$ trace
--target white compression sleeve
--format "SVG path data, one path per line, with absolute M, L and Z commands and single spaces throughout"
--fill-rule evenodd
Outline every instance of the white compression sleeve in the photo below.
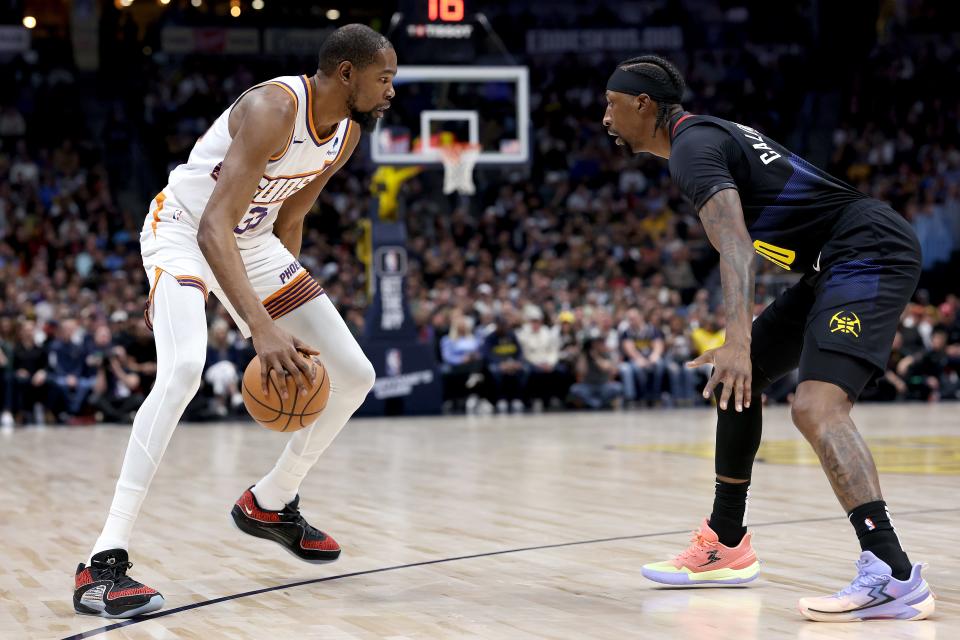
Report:
M 161 272 L 154 292 L 153 327 L 157 351 L 157 376 L 154 386 L 136 414 L 114 497 L 104 528 L 90 555 L 106 550 L 118 548 L 127 549 L 134 524 L 165 449 L 187 405 L 198 389 L 206 354 L 207 333 L 204 298 L 201 291 L 193 287 L 181 286 L 174 277 Z
M 373 385 L 375 377 L 374 369 L 334 306 L 325 294 L 276 320 L 282 328 L 317 350 L 330 378 L 330 395 L 326 407 L 314 424 L 295 433 L 291 438 L 275 466 L 253 489 L 259 504 L 266 509 L 279 510 L 295 497 L 306 474 L 344 426 L 349 418 L 360 406 Z

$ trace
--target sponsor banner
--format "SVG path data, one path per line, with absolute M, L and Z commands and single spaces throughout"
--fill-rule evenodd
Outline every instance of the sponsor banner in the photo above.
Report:
M 437 364 L 434 345 L 418 343 L 416 327 L 406 298 L 405 280 L 407 271 L 406 229 L 403 222 L 382 222 L 377 213 L 375 200 L 370 230 L 371 248 L 371 262 L 369 271 L 373 280 L 373 297 L 366 313 L 364 334 L 361 343 L 364 352 L 373 364 L 377 375 L 374 387 L 359 413 L 367 415 L 411 415 L 440 413 L 442 404 L 442 383 Z
M 73 5 L 71 25 L 71 39 L 73 47 L 74 60 L 78 68 L 83 71 L 96 71 L 99 67 L 99 15 L 95 0 L 74 0 Z
M 533 54 L 564 53 L 582 53 L 612 51 L 634 52 L 640 50 L 672 50 L 681 49 L 683 45 L 683 30 L 677 26 L 661 27 L 597 29 L 535 29 L 527 31 L 526 44 L 527 52 Z
M 317 53 L 322 42 L 333 30 L 332 28 L 314 29 L 291 29 L 269 28 L 264 30 L 264 53 L 270 54 L 313 55 Z
M 442 405 L 442 378 L 436 367 L 434 346 L 408 342 L 400 344 L 375 341 L 362 343 L 364 352 L 374 366 L 377 376 L 372 390 L 357 413 L 361 415 L 420 415 L 441 413 Z
M 21 53 L 30 50 L 31 39 L 30 30 L 22 26 L 12 25 L 0 25 L 0 53 Z
M 258 29 L 252 28 L 204 28 L 182 27 L 165 27 L 161 34 L 161 45 L 164 52 L 175 54 L 207 53 L 212 54 L 255 54 L 260 53 L 260 34 Z

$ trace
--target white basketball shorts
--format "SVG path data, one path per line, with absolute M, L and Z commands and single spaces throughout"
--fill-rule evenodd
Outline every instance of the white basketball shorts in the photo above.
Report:
M 161 273 L 166 273 L 176 278 L 180 285 L 199 289 L 206 298 L 211 291 L 231 315 L 244 337 L 250 337 L 249 329 L 221 289 L 199 247 L 197 240 L 197 230 L 184 219 L 182 210 L 170 197 L 159 194 L 153 202 L 141 233 L 141 252 L 144 266 L 150 286 L 150 293 L 145 311 L 145 321 L 152 328 L 154 290 Z M 322 288 L 299 263 L 275 235 L 268 233 L 258 245 L 239 249 L 246 269 L 246 276 L 272 318 L 277 319 L 325 293 Z

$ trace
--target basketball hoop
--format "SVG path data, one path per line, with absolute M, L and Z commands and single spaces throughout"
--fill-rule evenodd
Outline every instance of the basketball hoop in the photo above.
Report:
M 454 144 L 438 147 L 437 150 L 441 157 L 444 169 L 444 180 L 443 193 L 447 195 L 455 193 L 468 196 L 475 194 L 475 187 L 473 179 L 473 171 L 481 152 L 481 145 L 468 143 L 462 144 Z

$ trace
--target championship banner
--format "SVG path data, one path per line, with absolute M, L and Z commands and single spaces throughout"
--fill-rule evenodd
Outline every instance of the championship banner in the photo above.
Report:
M 375 202 L 371 219 L 370 235 L 371 247 L 370 255 L 373 286 L 373 298 L 366 314 L 365 331 L 360 345 L 374 366 L 377 376 L 373 389 L 358 412 L 362 415 L 389 415 L 440 414 L 442 405 L 442 387 L 433 344 L 420 344 L 417 340 L 417 331 L 405 295 L 405 280 L 407 267 L 406 232 L 404 222 L 382 222 L 376 214 L 377 206 Z

